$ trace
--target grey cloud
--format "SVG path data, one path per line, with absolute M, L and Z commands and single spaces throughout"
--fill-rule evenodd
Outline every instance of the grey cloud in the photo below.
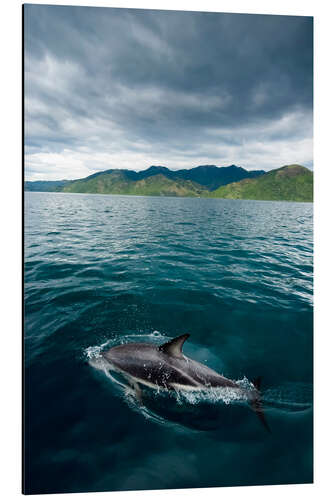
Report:
M 89 167 L 93 169 L 94 160 L 98 168 L 122 167 L 127 151 L 129 157 L 135 153 L 139 162 L 131 168 L 140 169 L 149 166 L 149 160 L 163 155 L 171 169 L 190 158 L 196 166 L 195 158 L 207 158 L 210 163 L 227 164 L 231 154 L 235 163 L 239 164 L 236 148 L 242 146 L 243 153 L 239 155 L 246 162 L 245 145 L 249 141 L 249 151 L 258 142 L 266 142 L 274 152 L 274 144 L 283 141 L 285 151 L 291 150 L 290 161 L 296 161 L 295 152 L 300 156 L 299 162 L 311 164 L 312 112 L 312 18 L 300 17 L 202 13 L 185 12 L 25 5 L 25 88 L 26 146 L 34 145 L 34 153 L 61 153 L 70 150 L 74 156 L 85 148 L 88 161 L 90 151 L 92 161 Z M 265 168 L 266 157 L 260 159 L 259 151 L 256 159 L 242 165 L 246 168 Z M 96 160 L 96 152 L 106 154 L 118 164 L 110 165 Z M 300 146 L 305 139 L 307 147 L 303 154 Z M 28 155 L 27 172 L 32 158 Z M 35 171 L 38 156 L 34 156 Z

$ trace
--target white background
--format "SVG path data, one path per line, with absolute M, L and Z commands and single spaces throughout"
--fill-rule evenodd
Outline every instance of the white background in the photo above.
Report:
M 333 40 L 332 9 L 331 2 L 323 0 L 271 0 L 261 1 L 255 0 L 239 1 L 187 0 L 87 1 L 51 1 L 47 2 L 35 1 L 31 3 L 153 8 L 229 12 L 304 15 L 314 16 L 315 36 L 315 128 L 314 172 L 315 178 L 315 485 L 309 485 L 201 489 L 110 493 L 74 494 L 71 498 L 107 498 L 127 500 L 138 499 L 201 499 L 206 498 L 251 499 L 287 499 L 296 497 L 325 499 L 331 497 L 333 490 L 332 454 L 333 450 L 332 430 L 333 406 L 332 374 L 333 370 L 332 335 L 333 295 L 331 291 L 333 250 L 333 162 L 333 109 L 332 102 L 333 80 Z M 22 151 L 21 132 L 21 62 L 22 30 L 21 2 L 16 0 L 2 0 L 0 17 L 1 59 L 0 95 L 1 99 L 0 197 L 1 205 L 0 257 L 1 271 L 0 291 L 1 321 L 0 335 L 1 399 L 0 444 L 0 487 L 1 497 L 7 500 L 19 498 L 21 494 L 21 269 L 21 155 Z M 52 495 L 52 499 L 64 498 L 64 495 Z

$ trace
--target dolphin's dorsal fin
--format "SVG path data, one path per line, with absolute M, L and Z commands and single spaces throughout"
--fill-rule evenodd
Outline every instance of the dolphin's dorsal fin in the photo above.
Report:
M 175 338 L 168 342 L 163 344 L 158 347 L 158 350 L 172 357 L 178 357 L 178 358 L 183 356 L 182 351 L 182 347 L 187 338 L 191 335 L 185 334 Z

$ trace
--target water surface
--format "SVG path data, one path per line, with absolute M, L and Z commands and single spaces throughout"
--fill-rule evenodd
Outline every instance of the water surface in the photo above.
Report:
M 184 198 L 117 196 L 27 192 L 25 196 L 25 369 L 26 416 L 25 487 L 27 493 L 43 493 L 295 483 L 312 481 L 312 204 Z M 249 406 L 232 402 L 216 394 L 206 396 L 147 394 L 143 408 L 105 373 L 86 363 L 102 349 L 126 341 L 144 340 L 161 343 L 184 332 L 192 335 L 183 348 L 186 354 L 235 380 L 250 380 L 262 375 L 264 406 L 273 433 L 267 433 Z

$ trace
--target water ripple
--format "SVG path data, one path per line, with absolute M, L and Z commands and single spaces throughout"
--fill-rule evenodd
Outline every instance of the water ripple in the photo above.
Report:
M 312 477 L 312 279 L 313 270 L 312 204 L 203 199 L 114 196 L 52 193 L 25 193 L 25 284 L 26 462 L 29 466 L 34 490 L 71 492 L 78 491 L 78 481 L 85 491 L 146 488 L 310 482 Z M 186 354 L 234 380 L 251 380 L 262 375 L 265 410 L 273 432 L 269 437 L 248 405 L 225 404 L 226 394 L 213 396 L 213 402 L 205 395 L 179 395 L 179 399 L 151 397 L 150 404 L 143 410 L 129 393 L 120 398 L 108 379 L 86 365 L 82 352 L 143 337 L 158 343 L 189 332 L 191 336 L 185 347 Z

